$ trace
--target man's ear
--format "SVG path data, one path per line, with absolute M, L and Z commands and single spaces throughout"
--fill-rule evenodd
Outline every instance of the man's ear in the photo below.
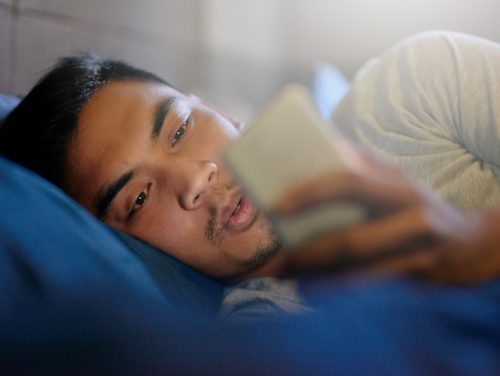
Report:
M 189 97 L 194 100 L 208 107 L 217 112 L 227 119 L 240 131 L 242 131 L 244 127 L 244 123 L 227 113 L 218 109 L 210 103 L 200 98 L 193 94 L 189 94 Z

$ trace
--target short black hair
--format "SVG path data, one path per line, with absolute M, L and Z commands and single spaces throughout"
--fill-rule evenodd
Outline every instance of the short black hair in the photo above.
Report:
M 39 81 L 7 118 L 0 130 L 0 154 L 7 158 L 24 166 L 36 172 L 59 187 L 64 188 L 64 172 L 67 149 L 77 126 L 78 118 L 82 109 L 97 89 L 112 81 L 130 81 L 149 82 L 172 86 L 161 78 L 151 73 L 134 67 L 121 61 L 102 59 L 92 52 L 79 55 L 66 57 L 59 59 L 55 66 L 43 77 Z

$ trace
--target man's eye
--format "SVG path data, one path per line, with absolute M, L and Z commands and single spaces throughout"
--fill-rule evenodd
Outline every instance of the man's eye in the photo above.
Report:
M 187 117 L 182 123 L 181 125 L 174 135 L 172 145 L 173 145 L 182 139 L 190 122 L 190 117 Z
M 136 199 L 135 203 L 135 207 L 139 207 L 143 205 L 145 202 L 147 198 L 147 195 L 143 190 L 138 196 Z
M 137 197 L 134 203 L 134 205 L 129 215 L 130 218 L 138 209 L 139 209 L 144 205 L 147 200 L 148 196 L 148 194 L 144 191 L 142 191 Z

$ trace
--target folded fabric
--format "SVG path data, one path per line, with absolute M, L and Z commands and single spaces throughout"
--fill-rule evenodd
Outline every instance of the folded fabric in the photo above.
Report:
M 356 76 L 349 93 L 336 109 L 332 118 L 334 123 L 345 135 L 375 150 L 387 159 L 399 165 L 413 177 L 429 185 L 452 203 L 462 208 L 482 208 L 500 205 L 500 81 L 500 45 L 486 40 L 464 34 L 447 32 L 430 32 L 411 37 L 365 65 Z
M 169 302 L 182 309 L 196 312 L 200 314 L 205 314 L 209 317 L 214 317 L 218 311 L 222 300 L 222 296 L 224 287 L 222 282 L 213 279 L 206 276 L 187 265 L 179 261 L 165 252 L 142 241 L 132 237 L 118 230 L 111 229 L 124 243 L 129 249 L 139 257 L 160 290 Z
M 0 308 L 0 373 L 13 375 L 41 373 L 56 374 L 191 374 L 244 375 L 267 374 L 379 374 L 384 375 L 448 373 L 494 375 L 500 368 L 499 281 L 471 288 L 447 288 L 404 281 L 315 280 L 301 281 L 309 302 L 319 310 L 314 314 L 248 325 L 225 326 L 188 313 L 165 299 L 140 260 L 105 227 L 57 189 L 33 174 L 0 158 L 0 198 L 3 204 L 0 219 Z
M 120 351 L 137 352 L 134 343 L 124 339 L 137 337 L 137 327 L 130 327 L 131 322 L 140 326 L 140 318 L 157 317 L 156 310 L 172 314 L 178 311 L 162 295 L 140 260 L 121 243 L 112 233 L 56 188 L 31 172 L 0 158 L 0 200 L 2 202 L 0 216 L 0 329 L 2 336 L 0 347 L 0 373 L 6 374 L 10 366 L 17 370 L 16 374 L 24 374 L 23 367 L 31 374 L 44 365 L 50 369 L 71 369 L 78 367 L 91 373 L 105 366 L 118 367 L 132 364 L 121 358 Z

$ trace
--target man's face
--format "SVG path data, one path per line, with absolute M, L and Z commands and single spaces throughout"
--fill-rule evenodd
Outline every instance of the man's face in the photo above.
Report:
M 277 251 L 277 244 L 266 221 L 221 164 L 221 154 L 227 142 L 239 134 L 239 125 L 199 101 L 164 85 L 136 82 L 117 81 L 100 87 L 81 111 L 75 135 L 69 145 L 66 169 L 67 191 L 95 215 L 107 223 L 166 251 L 180 260 L 209 275 L 221 277 L 239 275 L 267 261 Z

